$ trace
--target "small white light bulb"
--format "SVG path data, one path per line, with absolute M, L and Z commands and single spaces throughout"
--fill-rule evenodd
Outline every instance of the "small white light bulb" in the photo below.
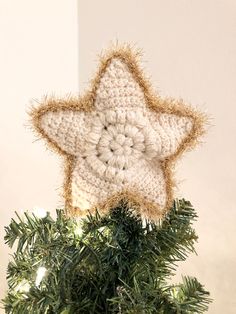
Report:
M 145 229 L 147 225 L 147 220 L 146 219 L 142 219 L 142 228 Z
M 30 288 L 30 285 L 28 281 L 24 279 L 25 280 L 23 280 L 18 284 L 16 288 L 15 287 L 16 292 L 19 292 L 24 293 L 29 292 Z
M 37 271 L 35 283 L 35 284 L 37 288 L 40 284 L 42 280 L 46 273 L 47 269 L 44 267 L 39 267 Z
M 33 213 L 36 217 L 41 219 L 46 217 L 47 215 L 47 211 L 43 208 L 38 207 L 34 207 L 33 209 Z
M 82 227 L 83 219 L 80 217 L 76 217 L 75 220 L 76 223 L 73 229 L 73 231 L 75 235 L 80 237 L 81 235 L 82 237 L 83 232 Z
M 79 224 L 75 227 L 74 231 L 75 235 L 80 236 L 82 236 L 83 232 L 83 231 L 80 225 Z
M 103 232 L 106 228 L 104 225 L 102 228 L 101 226 L 98 230 L 100 233 L 104 233 Z

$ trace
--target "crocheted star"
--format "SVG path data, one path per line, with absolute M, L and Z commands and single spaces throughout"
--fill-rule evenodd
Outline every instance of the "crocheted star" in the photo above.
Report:
M 78 98 L 69 97 L 65 99 L 46 98 L 39 108 L 33 109 L 32 114 L 34 126 L 41 136 L 59 153 L 66 157 L 64 193 L 66 204 L 66 208 L 75 214 L 82 216 L 97 209 L 103 214 L 123 198 L 127 199 L 139 214 L 156 222 L 170 206 L 173 200 L 173 182 L 171 169 L 174 162 L 186 148 L 191 148 L 203 130 L 203 115 L 184 105 L 182 101 L 163 100 L 152 92 L 150 84 L 144 77 L 138 65 L 137 56 L 131 49 L 126 47 L 111 51 L 101 59 L 101 64 L 98 72 L 92 83 L 92 88 L 84 97 Z

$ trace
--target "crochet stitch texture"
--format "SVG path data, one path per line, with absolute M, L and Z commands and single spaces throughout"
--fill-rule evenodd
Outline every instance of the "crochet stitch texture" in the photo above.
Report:
M 144 79 L 141 71 L 138 66 L 135 53 L 128 48 L 121 48 L 110 52 L 101 61 L 101 67 L 92 85 L 92 90 L 81 99 L 71 98 L 63 100 L 48 99 L 38 108 L 32 111 L 33 123 L 39 133 L 45 138 L 51 146 L 66 157 L 66 165 L 65 195 L 67 208 L 74 213 L 84 216 L 90 209 L 91 213 L 97 208 L 102 212 L 106 212 L 110 206 L 125 197 L 130 201 L 136 210 L 144 217 L 155 221 L 161 217 L 173 200 L 172 189 L 173 184 L 171 174 L 172 162 L 187 148 L 191 146 L 202 132 L 202 115 L 187 107 L 182 102 L 164 101 L 153 95 L 150 89 L 149 82 Z

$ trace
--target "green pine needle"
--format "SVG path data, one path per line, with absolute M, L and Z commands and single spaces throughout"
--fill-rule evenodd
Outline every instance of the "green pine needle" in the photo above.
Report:
M 183 199 L 175 201 L 171 209 L 164 219 L 157 224 L 142 220 L 139 216 L 135 216 L 132 210 L 124 200 L 115 208 L 111 209 L 108 215 L 101 217 L 98 212 L 94 215 L 88 215 L 79 226 L 75 219 L 66 217 L 63 210 L 57 210 L 57 217 L 55 221 L 48 215 L 41 219 L 27 213 L 21 218 L 17 213 L 17 220 L 12 219 L 9 226 L 5 228 L 6 232 L 5 241 L 11 247 L 16 244 L 17 248 L 8 267 L 7 276 L 9 289 L 3 303 L 6 313 L 19 314 L 23 313 L 36 314 L 93 314 L 97 313 L 148 314 L 201 313 L 206 312 L 210 301 L 209 294 L 195 278 L 184 277 L 182 283 L 174 286 L 168 284 L 170 278 L 175 272 L 177 262 L 186 260 L 189 253 L 195 252 L 194 247 L 197 237 L 192 225 L 197 216 L 191 204 Z M 39 270 L 42 266 L 47 269 L 44 277 L 39 278 Z

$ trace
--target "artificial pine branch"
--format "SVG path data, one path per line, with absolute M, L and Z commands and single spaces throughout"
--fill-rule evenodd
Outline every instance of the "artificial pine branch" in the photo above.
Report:
M 178 261 L 184 261 L 189 253 L 194 251 L 194 243 L 198 239 L 191 225 L 197 216 L 190 202 L 183 200 L 176 200 L 166 217 L 159 224 L 143 221 L 139 216 L 135 216 L 124 200 L 115 208 L 111 209 L 109 214 L 102 218 L 97 212 L 95 216 L 89 215 L 83 222 L 78 224 L 75 219 L 66 217 L 63 210 L 57 210 L 57 217 L 55 221 L 48 215 L 41 219 L 26 213 L 23 219 L 17 215 L 18 220 L 13 219 L 6 229 L 5 241 L 11 247 L 16 243 L 17 249 L 8 267 L 7 277 L 9 286 L 9 290 L 3 302 L 6 313 L 17 314 L 21 313 L 44 314 L 71 314 L 78 313 L 82 314 L 105 313 L 149 314 L 156 313 L 164 314 L 185 313 L 202 313 L 207 310 L 207 306 L 210 301 L 209 295 L 195 278 L 185 277 L 180 285 L 175 286 L 167 284 L 172 274 L 173 276 Z M 47 269 L 44 277 L 37 283 L 38 270 L 43 267 Z

